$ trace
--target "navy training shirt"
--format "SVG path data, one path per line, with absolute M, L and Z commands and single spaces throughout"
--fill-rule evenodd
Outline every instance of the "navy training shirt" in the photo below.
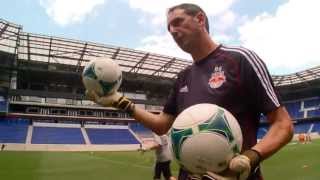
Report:
M 231 112 L 239 122 L 243 136 L 243 150 L 249 149 L 257 143 L 256 137 L 259 125 L 259 120 L 261 112 L 265 114 L 275 109 L 281 105 L 278 94 L 275 89 L 270 75 L 264 63 L 254 52 L 242 47 L 232 47 L 220 45 L 205 58 L 195 63 L 179 73 L 177 79 L 165 105 L 163 112 L 176 116 L 185 109 L 193 105 L 201 103 L 208 103 L 215 104 L 224 108 Z

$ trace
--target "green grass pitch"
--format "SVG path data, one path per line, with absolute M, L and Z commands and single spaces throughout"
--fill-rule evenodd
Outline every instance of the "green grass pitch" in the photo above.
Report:
M 0 153 L 0 179 L 3 180 L 128 180 L 148 180 L 152 179 L 152 171 L 154 159 L 153 152 L 144 153 L 143 155 L 138 152 L 48 152 L 12 152 L 4 151 Z M 266 180 L 316 180 L 320 178 L 320 140 L 316 140 L 309 144 L 300 144 L 288 145 L 271 158 L 263 162 L 262 169 L 264 176 Z M 178 166 L 174 162 L 172 166 L 174 175 L 177 175 Z

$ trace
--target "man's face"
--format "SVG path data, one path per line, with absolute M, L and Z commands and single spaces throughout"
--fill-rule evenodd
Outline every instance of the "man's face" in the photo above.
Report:
M 196 15 L 195 17 L 186 14 L 183 9 L 176 9 L 168 13 L 167 18 L 167 27 L 173 38 L 179 47 L 183 50 L 187 52 L 191 52 L 192 49 L 197 47 L 194 47 L 194 43 L 197 39 L 200 32 L 200 25 Z

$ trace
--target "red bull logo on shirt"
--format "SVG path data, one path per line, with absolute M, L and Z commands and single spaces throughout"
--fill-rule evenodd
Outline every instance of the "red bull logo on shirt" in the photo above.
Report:
M 224 71 L 222 70 L 222 66 L 218 66 L 214 67 L 214 72 L 212 73 L 208 83 L 211 88 L 215 89 L 221 87 L 226 80 L 226 78 L 224 74 Z

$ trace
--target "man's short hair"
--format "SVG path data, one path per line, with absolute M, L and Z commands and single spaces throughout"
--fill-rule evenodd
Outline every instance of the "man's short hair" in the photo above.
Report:
M 169 13 L 175 10 L 176 9 L 183 9 L 185 13 L 191 16 L 195 16 L 200 12 L 202 12 L 204 14 L 206 22 L 205 23 L 206 29 L 208 32 L 209 34 L 209 25 L 208 18 L 206 14 L 202 9 L 202 8 L 195 4 L 189 3 L 181 3 L 183 4 L 176 5 L 168 9 L 168 13 Z

